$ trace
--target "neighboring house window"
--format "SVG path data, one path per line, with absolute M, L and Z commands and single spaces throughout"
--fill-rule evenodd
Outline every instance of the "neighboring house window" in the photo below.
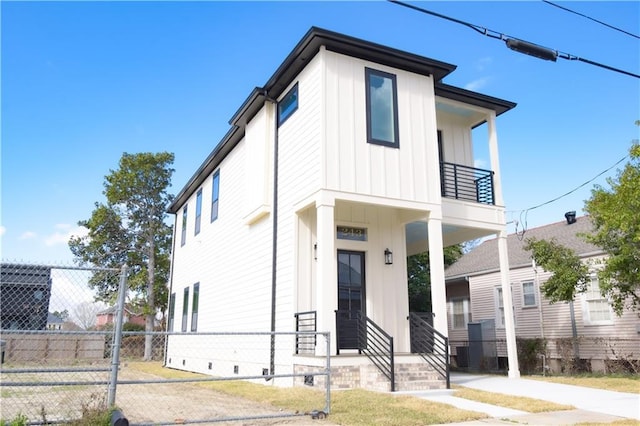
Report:
M 367 142 L 375 144 L 398 148 L 399 142 L 396 76 L 388 73 L 368 68 L 365 68 L 366 92 Z
M 537 302 L 536 291 L 535 286 L 533 281 L 522 282 L 522 284 L 523 307 L 532 307 L 537 306 Z
M 175 312 L 175 300 L 176 294 L 172 293 L 170 297 L 169 306 L 169 311 L 167 329 L 169 331 L 173 331 Z
M 199 283 L 195 283 L 193 287 L 192 313 L 191 324 L 191 331 L 193 332 L 197 331 L 198 316 L 199 294 Z
M 186 205 L 183 209 L 182 220 L 181 239 L 181 243 L 182 247 L 186 242 L 187 226 L 187 207 Z
M 584 297 L 586 306 L 584 310 L 585 318 L 585 323 L 593 325 L 612 324 L 612 314 L 611 307 L 607 299 L 602 296 L 597 275 L 593 274 L 588 284 Z
M 469 300 L 468 298 L 452 298 L 449 303 L 450 303 L 451 323 L 453 329 L 466 329 L 469 321 L 470 323 Z
M 296 83 L 293 87 L 282 99 L 278 104 L 278 126 L 284 123 L 298 108 L 298 84 Z
M 219 183 L 220 179 L 219 170 L 213 175 L 212 184 L 212 194 L 211 217 L 211 222 L 215 221 L 218 216 L 218 211 L 219 189 Z
M 182 326 L 181 328 L 182 332 L 186 332 L 187 330 L 188 313 L 189 291 L 189 287 L 184 288 L 183 305 L 182 322 Z
M 496 294 L 496 328 L 505 328 L 505 318 L 504 305 L 502 288 L 497 286 L 495 296 Z M 514 321 L 514 327 L 516 320 L 515 315 L 513 315 Z M 513 302 L 512 305 L 513 307 Z
M 197 193 L 196 203 L 196 207 L 195 228 L 194 233 L 195 235 L 199 234 L 200 230 L 201 219 L 202 203 L 202 189 L 200 189 Z

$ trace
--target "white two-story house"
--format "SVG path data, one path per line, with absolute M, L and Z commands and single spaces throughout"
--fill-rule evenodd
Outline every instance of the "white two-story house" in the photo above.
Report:
M 169 330 L 189 332 L 294 331 L 304 318 L 305 329 L 330 332 L 331 366 L 351 367 L 349 385 L 358 386 L 359 366 L 367 363 L 358 332 L 375 325 L 392 339 L 396 364 L 412 361 L 412 334 L 420 333 L 425 322 L 409 315 L 406 256 L 430 251 L 434 328 L 443 338 L 448 334 L 442 247 L 489 235 L 497 235 L 502 242 L 497 251 L 506 275 L 508 271 L 504 209 L 501 190 L 496 117 L 514 107 L 514 103 L 444 84 L 443 79 L 457 68 L 453 65 L 314 27 L 303 37 L 263 87 L 255 88 L 230 120 L 231 128 L 176 197 L 169 211 L 175 215 Z M 274 360 L 271 345 L 281 344 L 276 338 L 241 369 L 274 373 L 277 365 L 312 366 L 315 358 L 327 354 L 325 344 L 304 349 L 288 347 L 289 358 Z M 189 336 L 171 336 L 167 344 L 166 366 L 217 375 L 209 360 L 217 356 L 190 353 L 183 344 Z M 487 170 L 474 168 L 472 128 L 486 127 L 491 167 Z

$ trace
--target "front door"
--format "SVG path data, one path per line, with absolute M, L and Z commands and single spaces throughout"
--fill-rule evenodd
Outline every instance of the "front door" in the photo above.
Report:
M 338 311 L 336 312 L 337 342 L 337 346 L 338 354 L 341 349 L 360 349 L 358 343 L 358 314 L 365 314 L 365 257 L 364 252 L 340 250 L 338 252 Z

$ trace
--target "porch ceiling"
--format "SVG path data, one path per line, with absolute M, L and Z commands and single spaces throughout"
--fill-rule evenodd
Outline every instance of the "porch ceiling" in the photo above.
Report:
M 442 230 L 443 236 L 443 246 L 445 247 L 473 240 L 491 235 L 496 232 L 486 229 L 463 227 L 443 224 Z M 416 221 L 405 225 L 407 252 L 408 256 L 428 251 L 428 236 L 427 223 L 423 221 Z

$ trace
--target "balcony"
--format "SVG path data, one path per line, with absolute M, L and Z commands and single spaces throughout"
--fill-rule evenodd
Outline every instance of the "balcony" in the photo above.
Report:
M 495 199 L 493 177 L 493 171 L 475 168 L 453 163 L 440 162 L 441 184 L 441 195 L 445 197 L 491 205 L 495 205 Z

